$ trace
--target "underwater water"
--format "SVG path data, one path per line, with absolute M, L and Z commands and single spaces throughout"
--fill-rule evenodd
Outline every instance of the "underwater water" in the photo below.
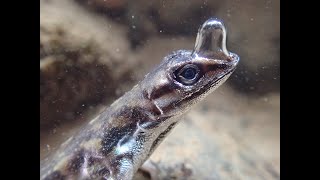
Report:
M 149 158 L 158 165 L 160 179 L 280 179 L 280 31 L 280 2 L 273 0 L 261 1 L 239 0 L 233 1 L 185 0 L 171 1 L 138 0 L 134 1 L 122 0 L 71 0 L 63 1 L 41 0 L 40 7 L 40 158 L 44 159 L 56 151 L 60 145 L 118 98 L 128 91 L 148 73 L 161 62 L 164 57 L 173 51 L 184 49 L 193 50 L 198 29 L 208 18 L 215 17 L 222 19 L 227 29 L 227 49 L 239 55 L 240 61 L 235 71 L 226 82 L 188 112 Z M 150 179 L 145 173 L 138 172 L 135 179 Z

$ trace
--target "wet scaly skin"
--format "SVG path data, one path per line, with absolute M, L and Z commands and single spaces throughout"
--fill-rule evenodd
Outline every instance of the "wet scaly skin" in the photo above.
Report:
M 66 141 L 61 146 L 54 155 L 44 160 L 40 163 L 40 179 L 117 179 L 126 180 L 132 179 L 134 174 L 152 153 L 159 144 L 178 123 L 182 114 L 189 110 L 192 106 L 200 101 L 226 81 L 235 69 L 239 61 L 239 56 L 228 51 L 226 47 L 226 31 L 225 27 L 221 21 L 217 19 L 211 18 L 204 23 L 200 28 L 197 36 L 194 50 L 182 50 L 176 51 L 164 58 L 161 64 L 148 74 L 146 75 L 144 79 L 131 90 L 117 100 L 109 107 L 94 119 L 77 134 Z

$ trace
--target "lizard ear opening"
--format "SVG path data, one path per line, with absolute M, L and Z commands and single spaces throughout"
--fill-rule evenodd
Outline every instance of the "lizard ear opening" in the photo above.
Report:
M 229 55 L 229 53 L 226 47 L 226 29 L 222 21 L 218 19 L 214 18 L 210 18 L 212 19 L 207 20 L 201 27 L 198 32 L 195 45 L 194 50 L 192 54 L 207 58 L 214 59 L 218 59 L 222 60 L 224 59 L 228 59 Z

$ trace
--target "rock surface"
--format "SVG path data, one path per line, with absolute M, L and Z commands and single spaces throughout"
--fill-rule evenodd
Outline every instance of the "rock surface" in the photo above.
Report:
M 88 107 L 95 106 L 101 103 L 110 102 L 123 93 L 121 89 L 129 85 L 128 87 L 132 86 L 131 81 L 131 73 L 134 62 L 129 60 L 130 50 L 125 35 L 126 29 L 122 26 L 109 21 L 102 17 L 89 13 L 81 7 L 76 4 L 69 1 L 40 1 L 40 88 L 40 124 L 43 128 L 64 122 L 64 121 L 79 118 Z M 123 84 L 117 84 L 118 81 L 123 82 Z

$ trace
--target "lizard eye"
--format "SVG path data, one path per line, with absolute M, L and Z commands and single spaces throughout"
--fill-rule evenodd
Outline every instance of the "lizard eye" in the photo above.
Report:
M 191 64 L 187 64 L 176 73 L 175 73 L 177 80 L 178 81 L 183 84 L 186 85 L 191 85 L 195 83 L 199 79 L 199 75 L 200 69 L 195 65 Z

